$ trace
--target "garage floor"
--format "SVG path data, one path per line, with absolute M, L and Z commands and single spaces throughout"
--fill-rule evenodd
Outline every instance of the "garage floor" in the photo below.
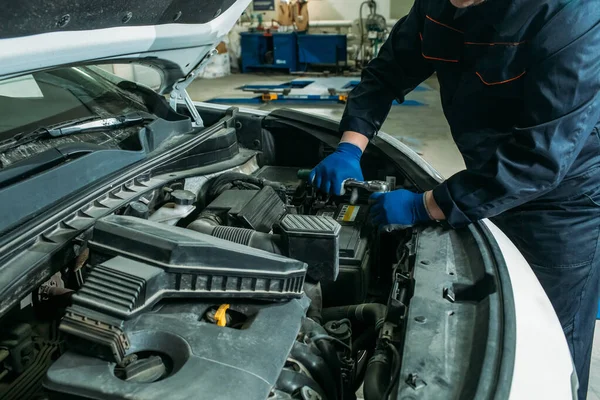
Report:
M 424 87 L 431 89 L 411 93 L 408 98 L 416 100 L 425 105 L 419 106 L 394 106 L 381 130 L 402 140 L 408 145 L 414 145 L 415 149 L 444 176 L 448 177 L 464 168 L 464 164 L 459 152 L 454 144 L 446 121 L 443 115 L 439 98 L 437 80 L 431 79 L 426 82 Z M 193 83 L 189 89 L 190 96 L 196 101 L 202 101 L 218 97 L 244 97 L 243 93 L 235 89 L 246 84 L 289 82 L 292 78 L 288 75 L 273 75 L 245 74 L 210 80 L 199 80 Z M 588 400 L 600 400 L 600 327 L 597 322 L 595 337 Z M 289 106 L 285 107 L 301 110 L 308 110 L 312 113 L 321 115 L 340 120 L 344 109 L 343 105 L 307 106 Z M 281 105 L 264 105 L 244 106 L 266 110 L 282 107 Z

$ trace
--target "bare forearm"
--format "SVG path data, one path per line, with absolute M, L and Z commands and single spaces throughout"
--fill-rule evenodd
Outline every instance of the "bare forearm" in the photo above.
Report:
M 433 219 L 438 221 L 445 220 L 446 218 L 443 212 L 437 203 L 433 195 L 433 191 L 429 191 L 425 193 L 425 202 L 427 209 L 429 213 Z
M 370 140 L 364 135 L 357 132 L 349 131 L 345 131 L 340 141 L 346 143 L 350 143 L 360 148 L 364 152 Z

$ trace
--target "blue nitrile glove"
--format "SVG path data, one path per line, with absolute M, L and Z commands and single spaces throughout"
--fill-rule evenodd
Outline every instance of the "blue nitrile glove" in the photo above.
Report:
M 424 203 L 424 193 L 415 193 L 401 189 L 386 193 L 375 193 L 371 195 L 370 202 L 373 204 L 370 210 L 371 217 L 374 223 L 381 226 L 390 225 L 395 225 L 412 226 L 416 224 L 426 222 L 431 220 Z
M 364 181 L 360 163 L 360 159 L 362 155 L 362 151 L 358 146 L 345 142 L 341 142 L 338 146 L 336 151 L 327 157 L 312 170 L 310 175 L 309 180 L 315 187 L 328 194 L 331 192 L 338 196 L 344 194 L 343 185 L 344 181 L 348 179 L 354 179 L 360 181 Z

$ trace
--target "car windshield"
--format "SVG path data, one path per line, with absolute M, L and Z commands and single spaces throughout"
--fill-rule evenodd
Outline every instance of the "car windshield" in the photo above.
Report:
M 0 140 L 9 139 L 17 134 L 32 131 L 42 127 L 54 126 L 73 121 L 114 116 L 142 110 L 145 111 L 145 107 L 131 96 L 127 95 L 112 82 L 106 79 L 106 73 L 95 67 L 69 67 L 49 71 L 45 71 L 0 81 Z
M 40 129 L 75 124 L 96 119 L 103 119 L 147 110 L 140 97 L 120 89 L 117 84 L 121 79 L 98 67 L 69 67 L 40 72 L 0 81 L 0 142 L 16 142 L 16 145 L 0 151 L 0 168 L 4 168 L 60 144 L 82 142 L 100 145 L 110 148 L 117 148 L 121 142 L 136 131 L 134 128 L 112 129 L 91 133 L 82 133 L 60 138 L 44 137 L 20 145 L 15 139 Z

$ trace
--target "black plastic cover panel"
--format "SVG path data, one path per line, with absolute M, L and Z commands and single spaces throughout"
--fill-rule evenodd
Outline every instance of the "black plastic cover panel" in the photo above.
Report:
M 304 260 L 308 265 L 308 276 L 317 281 L 335 281 L 339 273 L 339 236 L 341 227 L 332 217 L 288 214 L 281 221 L 280 228 L 285 237 L 289 257 Z
M 260 232 L 268 233 L 272 228 L 286 212 L 285 204 L 278 195 L 273 188 L 269 186 L 265 186 L 242 208 L 237 217 L 244 220 L 249 227 Z
M 235 189 L 227 190 L 222 193 L 206 207 L 206 211 L 214 212 L 218 214 L 222 212 L 227 213 L 230 225 L 235 225 L 239 224 L 246 228 L 255 230 L 259 232 L 269 233 L 286 212 L 286 205 L 272 187 L 266 186 L 259 190 L 239 190 Z
M 281 227 L 283 231 L 289 234 L 308 236 L 323 236 L 334 237 L 338 235 L 340 230 L 340 225 L 333 219 L 329 217 L 299 215 L 293 214 L 288 214 L 281 222 Z
M 193 231 L 132 217 L 111 215 L 99 220 L 94 227 L 92 239 L 89 243 L 91 270 L 81 290 L 73 296 L 73 304 L 96 310 L 125 320 L 150 307 L 161 299 L 169 297 L 192 298 L 220 297 L 277 300 L 301 297 L 307 266 L 303 262 L 254 249 Z
M 231 302 L 231 309 L 248 316 L 247 322 L 239 329 L 224 327 L 202 321 L 202 316 L 217 303 L 195 301 L 167 303 L 157 310 L 124 322 L 122 330 L 131 339 L 127 355 L 149 352 L 160 355 L 169 362 L 168 375 L 161 380 L 150 383 L 129 382 L 115 377 L 114 363 L 71 351 L 66 352 L 48 370 L 43 386 L 52 391 L 51 399 L 79 398 L 92 399 L 142 399 L 146 400 L 183 399 L 207 400 L 266 399 L 274 386 L 297 336 L 309 302 L 306 297 L 286 302 L 261 304 Z
M 514 366 L 513 352 L 515 347 L 513 314 L 505 308 L 503 302 L 512 298 L 512 290 L 506 286 L 500 288 L 501 282 L 493 269 L 498 267 L 506 268 L 498 263 L 502 258 L 489 243 L 476 223 L 467 228 L 456 230 L 448 230 L 441 227 L 428 227 L 419 232 L 416 242 L 413 277 L 414 281 L 414 293 L 410 301 L 406 322 L 406 332 L 402 353 L 398 392 L 391 394 L 390 399 L 492 399 L 507 398 Z M 509 363 L 506 370 L 501 370 L 501 364 L 505 358 Z

